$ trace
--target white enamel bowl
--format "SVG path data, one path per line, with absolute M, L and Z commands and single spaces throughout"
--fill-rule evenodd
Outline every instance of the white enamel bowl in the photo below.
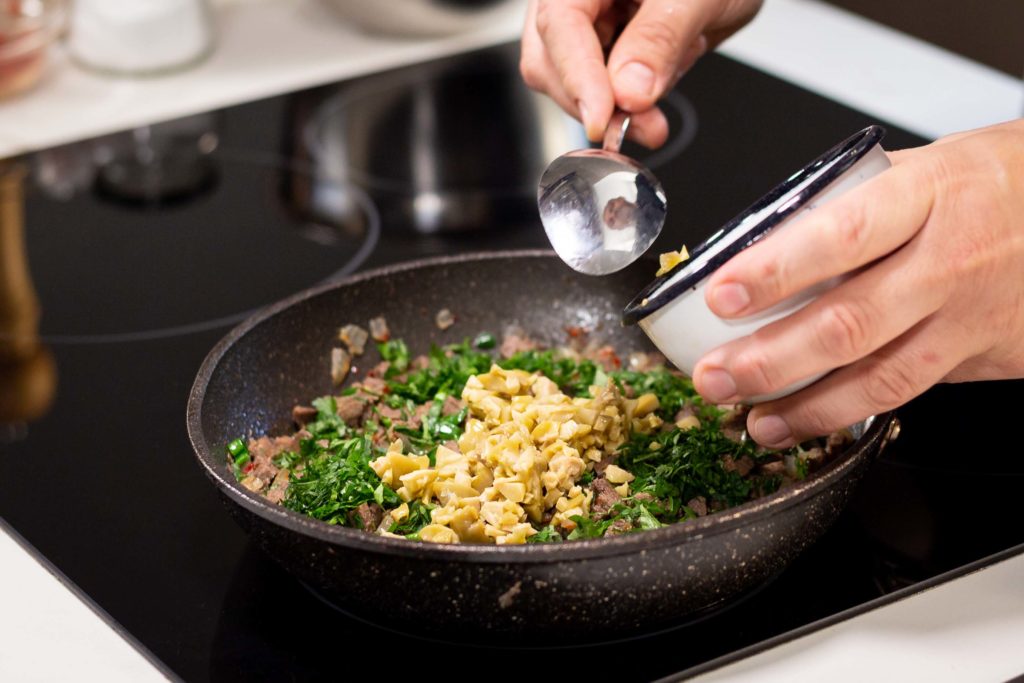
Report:
M 692 250 L 690 259 L 652 282 L 624 310 L 623 319 L 626 324 L 638 324 L 667 358 L 681 370 L 691 375 L 698 360 L 711 350 L 725 343 L 751 334 L 761 327 L 795 312 L 847 277 L 834 278 L 806 289 L 763 312 L 743 318 L 726 320 L 716 316 L 705 304 L 704 290 L 710 276 L 729 259 L 774 231 L 786 229 L 800 216 L 888 169 L 890 163 L 880 144 L 885 130 L 878 126 L 870 126 L 838 144 L 786 180 Z M 749 399 L 745 402 L 756 403 L 785 396 L 809 385 L 826 373 L 820 373 L 800 380 L 778 391 Z

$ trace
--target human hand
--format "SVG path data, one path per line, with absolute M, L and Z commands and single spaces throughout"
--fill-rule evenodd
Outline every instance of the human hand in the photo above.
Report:
M 784 398 L 755 406 L 748 417 L 747 430 L 758 443 L 779 449 L 900 406 L 936 383 L 1024 377 L 1024 119 L 946 138 L 924 147 L 889 154 L 894 167 L 799 219 L 797 223 L 737 255 L 711 276 L 705 296 L 711 310 L 722 318 L 743 317 L 765 309 L 812 284 L 860 268 L 864 269 L 800 310 L 745 337 L 708 352 L 693 369 L 696 389 L 710 401 L 728 403 L 771 392 L 817 372 L 839 368 L 807 388 Z
M 616 106 L 632 114 L 629 137 L 648 147 L 658 147 L 666 141 L 669 127 L 663 113 L 655 106 L 658 99 L 664 95 L 706 50 L 711 49 L 748 22 L 760 8 L 761 0 L 565 0 L 530 0 L 522 39 L 520 68 L 525 82 L 533 89 L 547 93 L 567 112 L 583 122 L 588 138 L 597 142 L 602 137 Z M 625 25 L 619 38 L 615 38 L 621 26 Z

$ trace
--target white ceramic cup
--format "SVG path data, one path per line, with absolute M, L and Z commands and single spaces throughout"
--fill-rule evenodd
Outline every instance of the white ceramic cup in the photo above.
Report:
M 796 311 L 847 278 L 848 274 L 819 283 L 798 293 L 767 310 L 744 318 L 726 320 L 714 315 L 705 303 L 704 289 L 710 276 L 731 257 L 773 232 L 789 228 L 802 215 L 890 168 L 890 161 L 879 143 L 885 132 L 880 126 L 871 126 L 835 146 L 779 185 L 693 250 L 690 259 L 654 281 L 625 308 L 623 319 L 628 324 L 637 323 L 666 357 L 681 370 L 691 375 L 698 360 L 711 350 L 725 343 L 751 334 L 761 327 Z M 802 379 L 778 391 L 748 399 L 745 403 L 757 403 L 781 397 L 802 389 L 823 376 L 824 372 Z

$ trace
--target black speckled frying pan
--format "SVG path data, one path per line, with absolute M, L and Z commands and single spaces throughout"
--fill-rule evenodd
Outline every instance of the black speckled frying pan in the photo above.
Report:
M 340 325 L 385 314 L 394 336 L 405 339 L 414 353 L 425 352 L 431 343 L 456 342 L 485 330 L 498 334 L 515 325 L 552 346 L 564 343 L 566 325 L 581 325 L 623 352 L 652 349 L 639 329 L 619 325 L 621 307 L 650 280 L 652 268 L 647 262 L 610 277 L 592 278 L 572 272 L 549 252 L 520 251 L 426 260 L 366 273 L 337 284 L 310 290 L 267 309 L 234 329 L 209 353 L 198 374 L 188 404 L 188 431 L 199 461 L 236 518 L 262 549 L 323 598 L 360 618 L 399 629 L 443 638 L 501 643 L 561 643 L 612 638 L 670 626 L 764 584 L 832 524 L 868 465 L 889 439 L 897 423 L 890 413 L 856 426 L 857 441 L 846 454 L 804 482 L 756 501 L 689 522 L 613 538 L 547 545 L 505 546 L 469 545 L 443 546 L 381 537 L 316 521 L 272 504 L 236 483 L 227 465 L 224 447 L 235 437 L 287 432 L 292 405 L 330 392 L 329 353 Z M 434 313 L 444 306 L 456 313 L 458 323 L 443 333 L 434 324 Z M 378 361 L 374 350 L 358 360 L 365 369 Z

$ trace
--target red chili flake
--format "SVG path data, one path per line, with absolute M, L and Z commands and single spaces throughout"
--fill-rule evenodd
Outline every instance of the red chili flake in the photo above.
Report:
M 243 473 L 248 473 L 252 471 L 255 467 L 255 463 L 251 461 L 245 465 L 242 469 Z
M 588 333 L 583 327 L 577 326 L 566 326 L 565 330 L 571 338 L 578 338 Z

